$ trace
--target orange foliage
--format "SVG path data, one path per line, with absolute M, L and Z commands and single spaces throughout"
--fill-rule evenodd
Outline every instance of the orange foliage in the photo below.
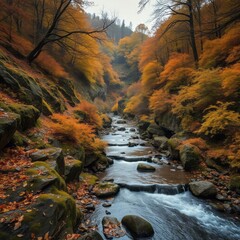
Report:
M 78 120 L 72 117 L 59 114 L 54 114 L 52 117 L 53 122 L 49 124 L 53 133 L 62 140 L 71 142 L 74 144 L 79 144 L 83 146 L 86 150 L 97 151 L 101 151 L 105 148 L 106 144 L 98 138 L 96 136 L 94 132 L 95 131 L 93 127 L 87 124 L 81 123 L 78 122 Z
M 162 89 L 154 91 L 153 95 L 150 97 L 149 102 L 149 109 L 155 113 L 162 113 L 168 110 L 171 104 L 171 95 Z
M 96 106 L 86 101 L 82 101 L 79 105 L 74 108 L 75 113 L 76 113 L 80 112 L 80 116 L 84 117 L 83 118 L 83 119 L 79 120 L 85 122 L 91 125 L 92 125 L 97 128 L 101 128 L 103 124 L 101 116 L 99 114 Z
M 68 75 L 65 71 L 63 67 L 61 66 L 59 62 L 58 62 L 51 56 L 46 52 L 42 52 L 36 60 L 36 63 L 43 69 L 50 74 L 51 74 L 56 77 L 60 77 L 67 78 L 68 76 Z
M 182 142 L 182 144 L 190 144 L 195 146 L 199 148 L 200 150 L 205 151 L 208 149 L 208 146 L 206 142 L 201 138 L 191 138 L 189 139 L 188 139 Z
M 132 84 L 128 87 L 127 92 L 127 96 L 130 97 L 131 97 L 140 93 L 141 92 L 141 88 L 142 86 L 140 81 L 137 82 Z
M 194 66 L 191 58 L 188 54 L 182 53 L 173 53 L 170 58 L 169 60 L 165 66 L 163 71 L 161 74 L 161 78 L 165 79 L 166 78 L 171 77 L 172 73 L 173 75 L 177 69 L 182 68 L 191 68 Z

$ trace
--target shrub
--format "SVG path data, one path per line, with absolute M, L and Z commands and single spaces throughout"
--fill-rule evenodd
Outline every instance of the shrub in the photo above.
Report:
M 98 138 L 96 136 L 94 132 L 94 128 L 91 126 L 87 124 L 81 123 L 78 122 L 78 120 L 72 117 L 59 114 L 54 114 L 52 117 L 53 122 L 49 124 L 51 129 L 54 135 L 55 134 L 60 139 L 71 142 L 74 144 L 79 144 L 83 146 L 86 150 L 95 151 L 102 151 L 106 145 L 105 143 Z
M 231 131 L 240 126 L 240 114 L 236 112 L 229 110 L 228 111 L 228 107 L 232 105 L 234 103 L 228 103 L 218 102 L 216 106 L 210 106 L 210 107 L 206 109 L 206 111 L 210 111 L 203 117 L 204 122 L 203 122 L 201 127 L 198 132 L 199 133 L 203 133 L 207 135 L 213 136 L 219 134 L 231 134 Z
M 99 129 L 100 128 L 101 128 L 103 124 L 101 116 L 100 116 L 96 107 L 96 106 L 86 101 L 82 101 L 79 105 L 74 108 L 74 112 L 79 116 L 81 117 L 80 121 L 85 122 Z

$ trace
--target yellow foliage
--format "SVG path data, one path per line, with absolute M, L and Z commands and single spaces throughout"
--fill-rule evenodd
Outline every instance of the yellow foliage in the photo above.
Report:
M 226 96 L 230 96 L 232 98 L 236 98 L 236 99 L 240 97 L 240 63 L 237 63 L 230 68 L 226 68 L 222 71 L 221 75 L 222 81 L 222 87 L 224 91 L 224 95 Z
M 140 93 L 141 91 L 142 86 L 140 81 L 137 82 L 132 84 L 128 87 L 127 92 L 127 97 L 129 97 L 129 98 Z
M 207 135 L 213 136 L 217 134 L 231 134 L 230 130 L 233 129 L 233 130 L 238 127 L 240 126 L 240 114 L 234 111 L 228 110 L 228 107 L 232 105 L 234 103 L 228 103 L 218 102 L 216 106 L 210 106 L 210 107 L 206 109 L 206 111 L 210 111 L 203 117 L 203 122 L 201 127 L 198 132 L 199 133 L 203 133 Z
M 152 95 L 149 100 L 149 109 L 155 113 L 163 113 L 168 110 L 169 110 L 171 103 L 171 95 L 162 89 L 158 90 L 156 90 Z
M 208 149 L 208 145 L 207 145 L 206 141 L 201 138 L 192 138 L 188 139 L 182 142 L 182 144 L 190 144 L 195 146 L 199 148 L 200 150 L 205 151 Z
M 78 122 L 78 120 L 72 117 L 59 114 L 54 114 L 52 117 L 53 122 L 49 124 L 53 133 L 58 137 L 64 140 L 64 141 L 68 141 L 74 144 L 79 144 L 83 146 L 86 150 L 95 151 L 101 151 L 105 148 L 106 144 L 98 138 L 96 136 L 94 132 L 94 128 L 91 126 L 87 124 L 81 123 Z
M 97 128 L 101 128 L 103 124 L 103 122 L 101 117 L 99 114 L 96 106 L 86 101 L 82 101 L 81 103 L 74 108 L 74 110 L 76 113 L 80 112 L 81 116 L 83 113 L 83 119 L 79 120 L 92 125 Z
M 227 64 L 225 63 L 234 63 L 238 61 L 239 61 L 239 56 L 240 34 L 240 24 L 237 24 L 236 26 L 226 33 L 223 37 L 219 39 L 209 40 L 205 42 L 204 47 L 204 52 L 201 57 L 199 63 L 201 67 L 208 68 L 223 66 Z
M 162 70 L 162 68 L 157 61 L 152 61 L 154 62 L 150 62 L 144 67 L 141 80 L 143 90 L 142 91 L 145 96 L 151 95 L 153 91 L 156 87 L 159 81 L 159 77 Z
M 147 98 L 140 94 L 137 95 L 132 97 L 131 97 L 129 101 L 128 101 L 124 110 L 124 114 L 125 113 L 136 115 L 144 115 L 147 111 L 148 113 L 148 100 Z

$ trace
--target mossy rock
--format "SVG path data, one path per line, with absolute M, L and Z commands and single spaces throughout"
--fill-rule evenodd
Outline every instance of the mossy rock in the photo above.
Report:
M 65 160 L 65 180 L 67 183 L 73 181 L 79 181 L 79 178 L 83 168 L 83 163 L 80 161 L 72 158 L 66 157 Z
M 52 193 L 44 194 L 40 195 L 36 202 L 32 205 L 26 207 L 26 211 L 12 211 L 4 214 L 5 222 L 0 224 L 0 235 L 1 239 L 5 239 L 12 240 L 19 239 L 19 233 L 22 239 L 32 239 L 31 235 L 34 234 L 36 238 L 43 237 L 47 235 L 53 239 L 65 239 L 66 235 L 73 233 L 81 218 L 82 218 L 82 214 L 77 211 L 75 202 L 73 198 L 65 192 L 56 190 Z M 10 221 L 18 216 L 23 216 L 23 219 L 19 228 L 14 230 L 14 221 Z
M 67 79 L 61 78 L 58 83 L 58 88 L 63 95 L 67 100 L 68 102 L 71 106 L 75 106 L 77 103 L 81 103 L 80 102 L 76 95 L 73 83 L 72 82 L 70 79 Z
M 239 195 L 240 193 L 240 175 L 233 175 L 235 176 L 231 176 L 230 181 L 229 188 L 234 191 L 236 191 Z
M 26 146 L 28 145 L 30 140 L 23 134 L 21 132 L 17 131 L 16 131 L 13 136 L 12 141 L 11 139 L 11 143 L 15 144 L 17 146 Z
M 106 182 L 102 182 L 98 184 L 93 188 L 93 192 L 97 197 L 102 198 L 112 197 L 116 195 L 119 191 L 120 189 L 119 185 L 115 184 L 116 183 Z
M 171 155 L 171 159 L 175 160 L 179 160 L 180 158 L 179 146 L 181 145 L 181 140 L 177 138 L 170 138 L 169 140 L 168 138 L 167 144 L 168 144 Z
M 31 77 L 25 72 L 20 68 L 18 68 L 13 65 L 12 66 L 5 64 L 2 60 L 0 63 L 0 83 L 3 83 L 7 85 L 11 90 L 17 94 L 18 98 L 27 104 L 30 104 L 34 106 L 40 111 L 41 111 L 42 107 L 42 92 L 40 87 L 34 78 Z
M 43 99 L 42 112 L 45 116 L 49 116 L 53 114 L 53 111 L 51 106 L 44 100 Z
M 62 100 L 63 97 L 62 96 L 57 87 L 58 86 L 51 85 L 53 86 L 49 86 L 49 89 L 47 89 L 43 87 L 42 88 L 43 96 L 44 100 L 43 104 L 45 102 L 48 104 L 48 108 L 51 108 L 52 111 L 57 112 L 63 112 L 66 108 L 65 104 Z M 47 106 L 43 106 L 43 110 L 47 110 L 46 108 Z
M 160 150 L 168 150 L 168 141 L 169 139 L 167 137 L 163 136 L 156 136 L 153 138 L 152 145 L 155 147 Z
M 83 180 L 87 182 L 88 185 L 92 185 L 97 184 L 95 183 L 99 180 L 97 176 L 87 173 L 81 173 L 81 175 L 80 175 Z
M 0 102 L 0 107 L 7 111 L 10 111 L 15 113 L 19 115 L 20 117 L 18 123 L 18 127 L 17 125 L 18 130 L 23 130 L 23 131 L 32 127 L 36 125 L 37 120 L 40 116 L 40 111 L 33 106 L 31 105 L 20 104 L 18 103 L 7 104 Z
M 187 145 L 182 145 L 180 148 L 180 159 L 185 170 L 189 171 L 198 169 L 200 164 L 201 156 L 197 147 L 190 144 L 185 144 Z
M 151 123 L 147 129 L 147 131 L 150 135 L 151 136 L 155 136 L 153 135 L 160 136 L 164 136 L 165 134 L 165 133 L 160 126 L 159 127 L 156 123 L 152 123 L 152 125 Z
M 85 162 L 85 149 L 80 145 L 75 145 L 69 142 L 70 143 L 66 142 L 57 142 L 57 145 L 62 148 L 64 156 L 70 155 L 71 156 L 76 159 L 77 159 L 81 160 L 84 164 Z
M 17 124 L 20 118 L 21 117 L 17 114 L 11 113 L 6 112 L 8 113 L 3 113 L 3 115 L 0 115 L 0 150 L 8 144 L 12 138 L 17 129 Z
M 34 193 L 42 191 L 46 191 L 49 192 L 54 187 L 60 190 L 62 190 L 66 191 L 66 184 L 62 177 L 53 169 L 46 163 L 42 162 L 35 162 L 32 167 L 33 168 L 28 169 L 26 173 L 30 176 L 30 180 L 28 180 L 28 191 L 34 192 Z
M 149 237 L 153 236 L 154 232 L 152 225 L 146 220 L 138 216 L 134 215 L 128 215 L 124 217 L 121 222 L 131 234 L 135 240 L 137 238 L 142 238 Z
M 62 176 L 65 174 L 65 165 L 63 153 L 61 148 L 46 148 L 48 149 L 37 150 L 37 151 L 30 154 L 30 158 L 31 158 L 33 162 L 40 161 L 45 161 L 55 170 Z

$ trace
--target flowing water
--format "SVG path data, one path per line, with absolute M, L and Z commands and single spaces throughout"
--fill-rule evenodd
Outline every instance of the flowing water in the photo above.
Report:
M 107 155 L 114 159 L 114 164 L 99 176 L 101 180 L 112 179 L 121 185 L 121 189 L 118 195 L 112 201 L 112 206 L 107 209 L 112 215 L 120 220 L 126 215 L 131 214 L 138 215 L 148 220 L 152 225 L 155 232 L 154 236 L 148 239 L 158 240 L 240 240 L 240 223 L 223 214 L 216 212 L 204 201 L 198 199 L 191 195 L 186 189 L 184 184 L 189 182 L 190 174 L 172 167 L 166 164 L 161 165 L 152 163 L 148 163 L 156 168 L 156 172 L 148 173 L 137 172 L 137 167 L 138 163 L 147 161 L 157 154 L 154 149 L 142 140 L 138 139 L 139 135 L 134 123 L 116 124 L 120 117 L 113 117 L 113 124 L 112 131 L 107 135 L 101 137 L 110 144 L 107 150 Z M 91 218 L 94 223 L 98 224 L 100 232 L 102 218 L 106 216 L 105 209 L 101 204 L 97 206 Z M 121 238 L 121 240 L 133 239 L 128 234 Z M 129 142 L 140 144 L 133 147 L 128 147 Z M 122 131 L 117 130 L 123 127 L 127 130 Z M 163 156 L 162 160 L 167 163 Z

